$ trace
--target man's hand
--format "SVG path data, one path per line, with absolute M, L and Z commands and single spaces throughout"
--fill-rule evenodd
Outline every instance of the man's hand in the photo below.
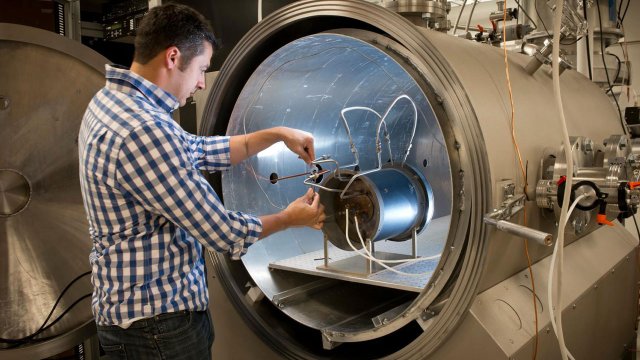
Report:
M 318 230 L 322 228 L 325 218 L 324 206 L 319 201 L 319 194 L 315 193 L 312 189 L 308 189 L 306 194 L 290 203 L 288 206 L 283 212 L 286 217 L 290 227 L 301 226 L 307 226 Z
M 309 164 L 315 159 L 314 142 L 313 136 L 308 132 L 286 127 L 276 127 L 262 130 L 248 134 L 231 136 L 230 141 L 230 158 L 231 164 L 236 164 L 280 141 L 283 141 L 287 147 L 304 161 Z
M 281 133 L 282 139 L 287 147 L 309 165 L 315 158 L 314 143 L 314 138 L 310 133 L 300 130 L 284 127 L 278 128 Z

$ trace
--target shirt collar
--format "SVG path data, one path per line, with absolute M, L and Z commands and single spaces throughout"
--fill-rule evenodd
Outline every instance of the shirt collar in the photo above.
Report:
M 107 88 L 133 95 L 140 93 L 149 100 L 151 104 L 162 109 L 168 113 L 170 113 L 179 107 L 179 102 L 177 98 L 168 92 L 141 76 L 123 67 L 116 65 L 105 65 L 106 73 L 106 84 Z

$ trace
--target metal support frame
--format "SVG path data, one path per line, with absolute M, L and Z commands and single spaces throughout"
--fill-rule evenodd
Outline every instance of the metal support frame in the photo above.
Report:
M 326 234 L 323 238 L 323 265 L 318 267 L 326 270 L 342 273 L 357 274 L 369 276 L 378 272 L 374 268 L 376 262 L 368 258 L 365 259 L 365 268 L 363 272 L 355 271 L 345 271 L 336 267 L 332 267 L 329 261 L 330 258 L 329 253 L 329 244 L 330 242 Z M 411 245 L 411 255 L 406 260 L 418 258 L 417 232 L 418 230 L 415 226 L 412 230 Z M 366 239 L 365 245 L 368 252 L 374 257 L 376 253 L 375 246 L 375 242 Z M 358 254 L 353 256 L 359 256 Z

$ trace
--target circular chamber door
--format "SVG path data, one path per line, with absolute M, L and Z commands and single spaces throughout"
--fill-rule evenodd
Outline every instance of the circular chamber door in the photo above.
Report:
M 290 229 L 256 243 L 242 260 L 259 288 L 270 299 L 288 289 L 281 284 L 292 274 L 303 274 L 378 287 L 419 293 L 429 281 L 438 263 L 447 237 L 451 219 L 451 171 L 443 134 L 427 97 L 408 73 L 385 52 L 356 38 L 336 33 L 323 33 L 301 38 L 282 47 L 261 63 L 245 85 L 235 105 L 229 124 L 228 135 L 237 135 L 277 126 L 286 126 L 307 131 L 314 135 L 318 166 L 325 170 L 326 181 L 305 176 L 272 182 L 272 173 L 279 177 L 313 171 L 280 142 L 223 174 L 223 197 L 228 208 L 261 215 L 280 211 L 311 187 L 317 190 L 326 206 L 328 232 L 305 228 Z M 361 228 L 363 237 L 369 237 L 376 246 L 367 253 L 353 250 L 350 246 L 362 248 L 355 229 Z M 317 329 L 327 328 L 326 317 L 315 320 L 303 316 L 298 319 Z M 349 219 L 351 237 L 345 237 L 345 216 L 350 207 L 352 215 Z M 294 320 L 306 311 L 290 312 Z M 374 270 L 366 272 L 369 260 Z M 431 184 L 437 184 L 438 191 L 433 192 Z M 402 241 L 391 240 L 403 234 Z M 416 173 L 410 177 L 404 174 L 408 171 Z M 414 242 L 411 235 L 414 230 L 417 234 Z M 340 201 L 331 201 L 336 195 Z
M 90 270 L 88 263 L 88 250 L 91 243 L 80 188 L 78 173 L 77 136 L 84 111 L 91 98 L 104 84 L 104 65 L 108 60 L 78 43 L 51 32 L 13 24 L 0 24 L 0 52 L 5 57 L 0 70 L 0 170 L 0 262 L 2 270 L 0 278 L 0 337 L 7 339 L 19 339 L 34 333 L 40 328 L 65 286 L 78 276 Z M 89 277 L 85 276 L 71 286 L 61 299 L 43 331 L 34 338 L 36 342 L 13 342 L 1 344 L 0 349 L 11 348 L 5 356 L 20 358 L 39 358 L 53 355 L 79 343 L 95 331 L 88 295 L 92 292 Z M 51 341 L 38 343 L 42 337 Z M 66 309 L 71 311 L 60 317 Z M 81 301 L 71 308 L 76 300 Z
M 217 79 L 204 111 L 201 134 L 240 135 L 281 125 L 313 133 L 317 158 L 308 166 L 280 142 L 209 180 L 222 197 L 227 209 L 262 215 L 280 211 L 311 188 L 319 193 L 328 217 L 323 231 L 297 227 L 273 235 L 252 245 L 241 261 L 231 261 L 223 255 L 212 256 L 218 276 L 230 299 L 253 330 L 277 351 L 291 358 L 320 358 L 347 359 L 359 357 L 423 358 L 443 342 L 463 316 L 475 293 L 483 257 L 484 236 L 481 227 L 470 227 L 470 219 L 483 208 L 470 206 L 471 202 L 483 203 L 482 195 L 472 189 L 486 179 L 481 150 L 461 153 L 458 148 L 468 146 L 467 128 L 477 132 L 477 121 L 456 77 L 415 27 L 396 14 L 365 2 L 306 1 L 284 8 L 252 29 L 229 55 Z M 444 107 L 442 96 L 452 100 Z

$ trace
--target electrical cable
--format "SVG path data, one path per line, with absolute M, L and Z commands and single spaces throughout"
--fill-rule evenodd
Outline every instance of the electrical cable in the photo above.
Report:
M 395 273 L 407 276 L 423 276 L 431 274 L 433 272 L 419 273 L 409 273 L 397 270 L 385 264 L 388 263 L 396 263 L 400 262 L 405 263 L 409 263 L 418 262 L 440 258 L 441 255 L 437 255 L 429 257 L 403 260 L 382 260 L 374 257 L 366 247 L 360 232 L 357 217 L 354 216 L 354 222 L 356 226 L 356 232 L 363 248 L 364 253 L 355 248 L 355 247 L 349 238 L 349 216 L 348 218 L 349 209 L 346 207 L 345 212 L 346 223 L 345 228 L 345 234 L 347 242 L 354 252 L 366 259 L 370 260 Z
M 556 36 L 553 40 L 552 57 L 552 70 L 553 90 L 560 117 L 563 137 L 563 146 L 566 164 L 566 188 L 570 190 L 573 182 L 573 157 L 561 95 L 559 67 L 560 36 Z M 563 198 L 563 203 L 560 214 L 560 223 L 556 243 L 558 250 L 558 276 L 557 281 L 558 293 L 558 297 L 561 298 L 562 290 L 562 278 L 561 274 L 564 266 L 564 229 L 566 224 L 568 208 L 570 204 L 570 195 L 571 191 L 565 191 Z M 565 344 L 562 326 L 562 312 L 558 311 L 557 318 L 558 327 L 555 329 L 563 359 L 566 360 L 571 356 Z M 556 10 L 554 16 L 553 30 L 555 34 L 559 34 L 562 18 L 564 6 L 564 0 L 558 0 L 556 3 Z
M 617 62 L 617 67 L 616 74 L 614 77 L 614 82 L 620 75 L 622 63 L 619 57 L 616 55 L 612 53 L 609 53 L 609 55 L 613 56 L 616 58 Z M 611 87 L 605 91 L 605 93 L 609 93 L 610 92 L 614 97 L 613 88 Z
M 527 191 L 527 171 L 523 163 L 521 152 L 517 140 L 515 130 L 515 108 L 509 68 L 508 55 L 506 43 L 506 26 L 503 26 L 503 45 L 505 69 L 506 79 L 511 109 L 511 132 L 512 142 L 516 151 L 517 156 L 522 174 L 523 180 L 523 191 L 526 197 Z M 524 238 L 524 247 L 531 281 L 535 328 L 535 336 L 533 356 L 534 360 L 537 358 L 537 354 L 539 341 L 538 332 L 539 325 L 538 320 L 537 301 L 537 297 L 535 289 L 535 282 L 532 267 L 532 263 L 528 248 L 528 240 Z M 507 14 L 506 5 L 503 8 L 503 24 L 506 24 L 506 18 Z M 523 225 L 526 226 L 526 206 L 523 209 Z
M 47 327 L 47 323 L 53 314 L 59 303 L 64 295 L 69 289 L 73 284 L 83 277 L 92 273 L 89 271 L 79 275 L 67 284 L 60 294 L 57 298 L 51 310 L 46 318 L 38 330 L 31 334 L 24 337 L 18 339 L 4 338 L 0 338 L 0 342 L 9 343 L 21 343 L 29 340 L 41 333 L 45 331 L 59 320 L 66 312 L 66 311 L 50 324 Z M 72 305 L 69 309 L 74 306 Z
M 629 6 L 631 2 L 631 0 L 628 0 L 627 4 L 625 8 L 625 10 L 621 18 L 620 19 L 620 24 L 622 25 L 626 16 L 627 12 L 629 8 Z
M 512 142 L 516 151 L 516 152 L 523 178 L 523 187 L 525 194 L 527 189 L 527 184 L 526 173 L 520 150 L 516 139 L 515 130 L 515 110 L 509 70 L 508 55 L 506 43 L 506 27 L 503 26 L 503 45 L 504 57 L 505 69 L 507 85 L 508 90 L 511 109 L 511 132 Z M 503 21 L 506 21 L 506 6 L 504 12 L 504 17 Z
M 610 80 L 606 63 L 604 49 L 604 35 L 601 16 L 600 9 L 600 4 L 599 0 L 596 0 L 596 6 L 598 14 L 598 18 L 600 29 L 600 41 L 601 55 L 605 72 L 606 77 L 610 90 L 613 86 Z M 618 110 L 618 114 L 623 131 L 626 136 L 628 133 L 626 125 L 622 116 L 621 109 L 618 102 L 617 97 L 613 96 L 614 101 Z
M 637 219 L 636 221 L 635 212 L 632 216 L 634 222 L 638 237 L 640 240 L 640 228 L 638 226 Z
M 92 294 L 90 293 L 84 295 L 77 299 L 61 314 L 51 323 L 42 329 L 41 333 L 49 329 L 59 321 L 70 311 L 78 304 L 83 300 L 92 296 Z M 17 343 L 13 343 L 5 349 L 10 349 L 29 343 L 39 342 L 49 340 L 57 337 L 63 334 L 56 334 L 58 335 L 53 335 L 41 338 L 33 338 L 26 339 Z M 37 333 L 34 337 L 38 335 Z
M 585 36 L 586 40 L 587 59 L 588 67 L 589 78 L 592 82 L 593 79 L 591 61 L 591 53 L 588 32 Z M 587 19 L 587 5 L 586 0 L 582 0 L 583 8 L 583 15 L 585 19 L 586 22 Z
M 375 111 L 366 107 L 358 107 L 346 108 L 341 111 L 341 116 L 348 135 L 350 140 L 351 151 L 353 152 L 356 162 L 358 161 L 358 155 L 352 140 L 350 130 L 344 114 L 347 111 L 355 109 L 363 110 L 368 110 L 374 113 L 380 118 L 377 125 L 376 136 L 376 151 L 378 163 L 377 168 L 361 172 L 359 172 L 350 178 L 340 195 L 341 200 L 343 198 L 352 184 L 358 177 L 378 171 L 382 169 L 380 134 L 382 124 L 385 124 L 385 131 L 389 155 L 390 159 L 392 156 L 390 140 L 387 129 L 386 119 L 397 102 L 401 99 L 407 99 L 413 107 L 413 125 L 410 139 L 402 162 L 403 167 L 411 150 L 417 126 L 417 119 L 418 113 L 417 108 L 413 100 L 404 93 L 396 98 L 387 109 L 382 117 Z
M 622 6 L 624 2 L 624 0 L 620 0 L 620 3 L 619 3 L 617 11 L 617 15 L 618 19 L 620 19 L 620 15 Z
M 548 308 L 550 309 L 551 313 L 550 317 L 553 329 L 558 335 L 561 323 L 556 323 L 555 314 L 556 310 L 561 313 L 562 299 L 561 292 L 558 290 L 558 306 L 554 307 L 553 304 L 553 274 L 559 247 L 559 243 L 557 241 L 552 255 L 548 278 Z M 577 205 L 582 199 L 587 197 L 587 194 L 582 194 L 576 198 L 570 207 L 567 213 L 567 216 L 564 223 L 559 224 L 559 229 L 564 229 L 565 226 L 568 219 L 571 215 Z M 572 355 L 567 351 L 568 359 L 574 359 Z M 562 276 L 560 268 L 558 271 L 558 277 Z
M 524 8 L 524 6 L 523 8 L 518 0 L 514 0 L 515 2 L 522 11 L 526 17 L 530 20 L 534 27 L 533 31 L 538 29 L 538 25 L 537 24 L 529 15 Z
M 624 3 L 624 0 L 620 0 L 620 2 L 618 6 L 616 16 L 617 16 L 617 20 L 616 27 L 619 28 L 621 24 L 621 17 L 622 7 Z
M 576 44 L 578 41 L 582 40 L 583 37 L 578 37 L 580 38 L 577 38 L 569 42 L 560 42 L 561 45 L 568 45 L 566 46 Z

